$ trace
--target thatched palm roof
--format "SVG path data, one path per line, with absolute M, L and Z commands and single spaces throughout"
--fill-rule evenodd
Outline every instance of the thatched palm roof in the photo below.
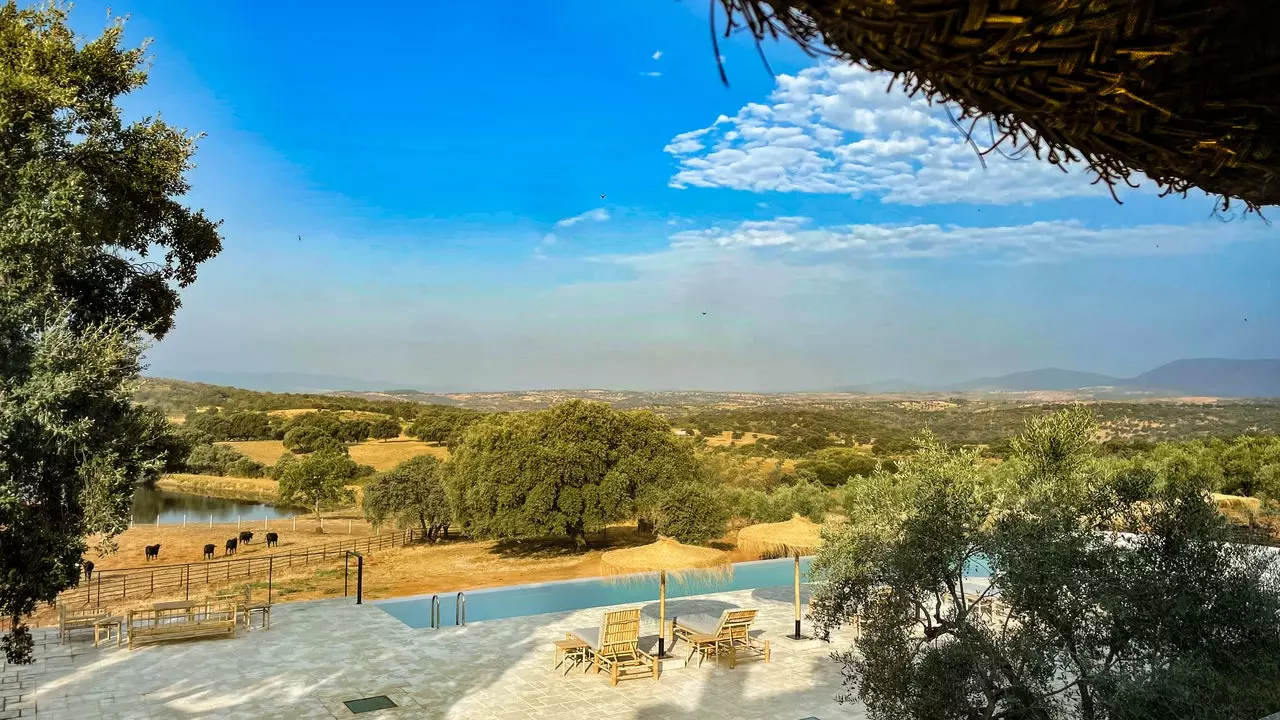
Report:
M 730 574 L 732 570 L 728 554 L 717 549 L 682 544 L 673 539 L 664 537 L 651 544 L 606 552 L 601 557 L 602 572 L 607 576 L 622 576 L 636 574 L 650 574 L 664 571 L 676 580 L 691 575 L 697 576 Z
M 750 552 L 761 554 L 804 554 L 814 551 L 821 543 L 821 526 L 796 514 L 791 520 L 781 522 L 757 524 L 746 527 L 739 531 L 737 541 L 738 547 Z
M 729 16 L 729 30 L 745 28 L 757 37 L 787 36 L 813 51 L 828 51 L 874 70 L 891 71 L 902 90 L 956 103 L 964 112 L 960 125 L 983 147 L 990 121 L 1000 151 L 1011 151 L 1015 140 L 1043 160 L 1060 165 L 1082 159 L 1107 186 L 1129 181 L 1132 173 L 1144 173 L 1169 193 L 1183 193 L 1197 187 L 1228 201 L 1242 199 L 1251 210 L 1280 201 L 1280 3 L 1263 0 L 771 0 L 719 0 Z

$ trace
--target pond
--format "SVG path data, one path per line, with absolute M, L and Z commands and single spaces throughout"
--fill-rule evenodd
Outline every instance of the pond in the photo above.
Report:
M 208 523 L 211 517 L 214 523 L 256 520 L 286 518 L 305 511 L 290 507 L 278 506 L 262 502 L 171 492 L 144 486 L 135 491 L 131 510 L 133 522 L 139 524 L 153 524 L 159 519 L 159 524 L 183 524 L 185 515 L 187 524 Z

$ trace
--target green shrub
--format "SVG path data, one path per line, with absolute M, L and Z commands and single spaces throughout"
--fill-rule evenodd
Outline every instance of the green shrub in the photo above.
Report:
M 729 507 L 723 498 L 708 488 L 698 485 L 684 484 L 672 488 L 665 492 L 658 503 L 656 529 L 659 534 L 672 537 L 684 543 L 704 543 L 723 535 L 729 515 Z

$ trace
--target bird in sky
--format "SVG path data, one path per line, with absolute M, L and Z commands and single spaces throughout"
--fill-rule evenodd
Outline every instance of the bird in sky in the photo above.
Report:
M 297 237 L 297 239 L 300 243 L 302 240 L 302 238 L 300 234 Z
M 606 194 L 600 194 L 600 197 L 602 200 L 606 198 Z

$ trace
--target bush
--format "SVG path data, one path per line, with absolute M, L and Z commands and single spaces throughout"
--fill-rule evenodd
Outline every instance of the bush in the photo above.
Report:
M 685 484 L 672 488 L 664 493 L 658 504 L 656 530 L 660 535 L 670 536 L 684 543 L 704 543 L 723 535 L 729 515 L 729 508 L 723 499 L 709 489 L 698 485 Z
M 206 445 L 195 446 L 186 460 L 184 469 L 188 472 L 199 474 L 254 478 L 262 476 L 265 466 L 243 455 L 231 447 L 220 445 Z
M 787 521 L 797 514 L 819 523 L 823 521 L 832 501 L 829 492 L 821 486 L 811 482 L 799 482 L 792 485 L 782 487 L 770 493 L 754 489 L 731 488 L 721 492 L 731 516 L 745 519 L 753 523 Z
M 318 427 L 310 425 L 301 425 L 289 430 L 283 437 L 282 443 L 286 449 L 296 454 L 306 454 L 316 450 L 322 438 L 337 442 L 333 437 Z

